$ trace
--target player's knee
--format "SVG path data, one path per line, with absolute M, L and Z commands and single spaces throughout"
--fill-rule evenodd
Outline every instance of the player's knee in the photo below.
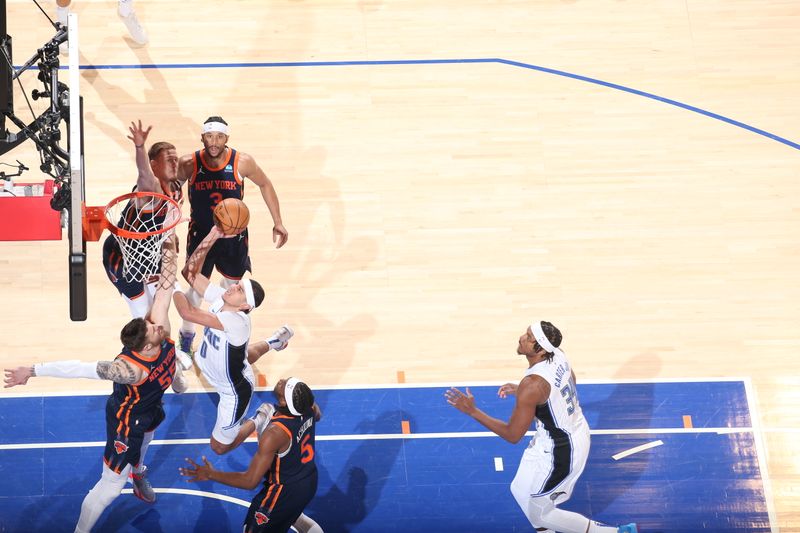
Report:
M 213 451 L 218 455 L 223 455 L 232 449 L 230 445 L 222 444 L 212 437 L 210 442 L 210 446 Z
M 121 493 L 125 486 L 127 479 L 128 470 L 125 471 L 125 475 L 115 473 L 105 467 L 100 480 L 91 491 L 99 504 L 103 506 L 107 506 Z
M 510 490 L 515 499 L 519 505 L 525 508 L 530 497 L 530 492 L 527 487 L 525 483 L 520 482 L 520 480 L 515 477 L 510 486 Z

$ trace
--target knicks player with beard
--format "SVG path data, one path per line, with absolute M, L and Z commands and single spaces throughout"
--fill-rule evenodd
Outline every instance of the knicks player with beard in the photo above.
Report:
M 85 378 L 110 380 L 115 384 L 106 404 L 106 426 L 107 434 L 101 478 L 89 492 L 83 501 L 75 533 L 89 533 L 103 512 L 121 492 L 130 476 L 133 483 L 135 495 L 148 503 L 155 503 L 156 495 L 148 479 L 144 459 L 155 430 L 165 417 L 162 401 L 163 394 L 171 386 L 176 393 L 185 392 L 187 384 L 176 361 L 175 343 L 169 337 L 170 330 L 168 312 L 177 270 L 176 242 L 174 236 L 163 243 L 162 266 L 159 285 L 152 308 L 146 318 L 134 318 L 122 328 L 120 335 L 123 348 L 113 361 L 84 362 L 76 360 L 49 362 L 5 370 L 5 387 L 26 384 L 31 377 Z
M 288 233 L 282 222 L 279 201 L 274 186 L 252 156 L 227 146 L 230 130 L 226 121 L 218 116 L 211 116 L 204 122 L 201 135 L 202 149 L 181 157 L 178 166 L 178 178 L 181 183 L 186 182 L 191 211 L 187 243 L 187 258 L 192 255 L 214 225 L 213 211 L 217 204 L 228 198 L 244 199 L 245 177 L 257 186 L 274 222 L 272 233 L 277 248 L 281 248 L 288 240 Z M 238 283 L 247 271 L 252 271 L 249 253 L 248 230 L 246 229 L 234 238 L 217 241 L 208 253 L 200 269 L 202 275 L 209 279 L 215 268 L 222 276 L 221 285 L 225 290 Z M 185 318 L 180 331 L 180 349 L 190 354 L 195 333 L 195 324 Z M 192 305 L 199 306 L 202 294 L 190 289 L 186 296 Z
M 265 419 L 256 422 L 255 430 L 258 436 L 258 449 L 245 472 L 229 472 L 216 470 L 204 456 L 200 465 L 187 458 L 188 467 L 180 469 L 181 474 L 187 477 L 187 481 L 195 482 L 211 480 L 234 487 L 251 490 L 262 484 L 262 488 L 253 499 L 246 516 L 243 531 L 247 533 L 283 533 L 289 531 L 291 526 L 301 533 L 323 533 L 322 528 L 302 512 L 317 492 L 318 474 L 315 462 L 315 426 L 322 416 L 310 387 L 296 378 L 280 379 L 272 391 L 277 401 L 275 413 L 270 420 Z

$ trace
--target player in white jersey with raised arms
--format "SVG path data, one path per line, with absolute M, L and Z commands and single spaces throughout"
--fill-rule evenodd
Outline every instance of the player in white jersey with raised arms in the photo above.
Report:
M 467 387 L 465 394 L 454 387 L 445 393 L 448 403 L 470 416 L 502 438 L 512 443 L 519 443 L 535 419 L 536 431 L 522 458 L 516 475 L 511 485 L 511 492 L 536 531 L 571 533 L 637 533 L 637 525 L 631 524 L 615 527 L 603 525 L 576 513 L 558 509 L 558 505 L 568 500 L 586 464 L 590 447 L 590 431 L 578 401 L 574 373 L 563 351 L 559 349 L 562 338 L 561 332 L 549 322 L 535 320 L 520 338 L 517 353 L 526 357 L 529 367 L 519 384 L 508 383 L 499 388 L 498 395 L 503 398 L 516 394 L 517 401 L 508 423 L 493 417 L 476 408 L 474 398 Z
M 252 424 L 247 424 L 245 419 L 255 386 L 254 373 L 251 366 L 259 357 L 271 349 L 278 351 L 285 348 L 294 332 L 287 326 L 281 327 L 268 339 L 250 346 L 251 322 L 249 313 L 261 304 L 265 295 L 263 288 L 256 281 L 244 278 L 227 289 L 212 284 L 199 271 L 210 248 L 224 234 L 215 225 L 189 259 L 183 272 L 188 282 L 210 304 L 208 312 L 190 304 L 183 292 L 176 291 L 173 297 L 176 308 L 183 319 L 205 326 L 201 345 L 195 356 L 195 362 L 205 377 L 220 395 L 216 422 L 209 445 L 216 454 L 224 454 L 238 446 L 256 429 L 267 422 L 272 413 L 269 403 L 262 405 Z

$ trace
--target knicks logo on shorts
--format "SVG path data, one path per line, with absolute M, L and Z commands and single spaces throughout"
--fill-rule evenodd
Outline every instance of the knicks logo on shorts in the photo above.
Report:
M 127 445 L 120 441 L 116 440 L 114 442 L 114 447 L 117 454 L 121 454 L 126 452 L 129 448 Z
M 259 526 L 264 524 L 268 522 L 269 521 L 269 517 L 264 514 L 260 512 L 255 512 L 254 517 L 256 521 Z

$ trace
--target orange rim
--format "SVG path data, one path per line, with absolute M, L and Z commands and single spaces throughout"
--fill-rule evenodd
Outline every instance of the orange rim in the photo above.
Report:
M 147 198 L 165 201 L 180 213 L 180 205 L 173 199 L 161 193 L 149 192 L 133 192 L 115 198 L 106 205 L 104 210 L 107 226 L 110 232 L 118 236 L 129 239 L 143 239 L 152 236 L 162 234 L 175 228 L 181 222 L 181 218 L 179 215 L 174 222 L 165 226 L 158 230 L 146 232 L 134 232 L 120 228 L 116 225 L 116 221 L 108 220 L 109 214 L 115 205 L 136 198 Z

